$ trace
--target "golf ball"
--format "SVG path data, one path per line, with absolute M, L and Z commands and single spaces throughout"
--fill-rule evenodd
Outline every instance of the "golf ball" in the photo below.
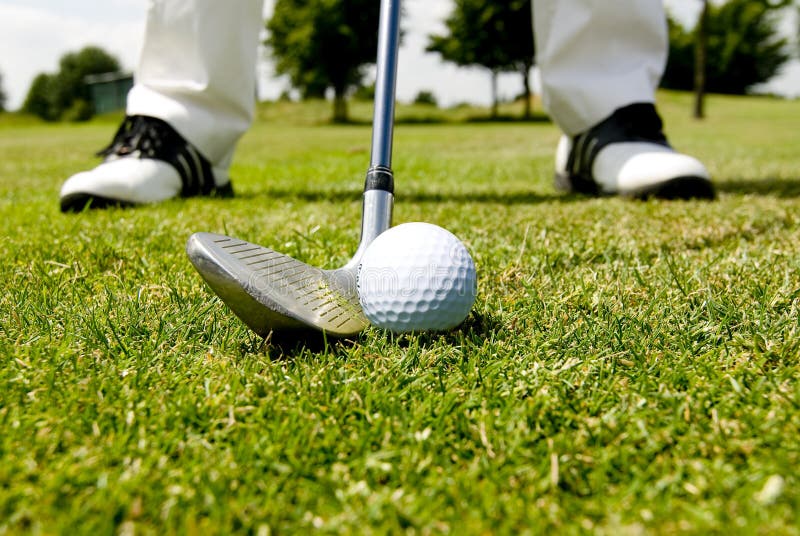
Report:
M 398 225 L 380 234 L 366 249 L 360 263 L 357 284 L 360 302 L 366 317 L 375 326 L 395 332 L 428 331 L 439 331 L 457 327 L 467 317 L 475 300 L 477 289 L 475 265 L 464 244 L 450 232 L 433 224 L 414 222 Z

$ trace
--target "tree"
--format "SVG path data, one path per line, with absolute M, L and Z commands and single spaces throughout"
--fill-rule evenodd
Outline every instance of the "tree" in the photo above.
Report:
M 503 34 L 504 39 L 501 46 L 505 49 L 508 55 L 512 69 L 520 74 L 523 84 L 523 91 L 525 103 L 524 114 L 525 119 L 529 119 L 531 115 L 531 96 L 530 73 L 535 61 L 534 35 L 531 0 L 510 0 L 506 2 L 501 2 L 498 7 L 501 11 L 501 19 L 505 21 L 504 26 L 509 30 Z
M 767 81 L 775 75 L 790 57 L 787 48 L 787 40 L 779 36 L 776 21 L 779 11 L 790 4 L 791 0 L 778 1 L 762 0 L 731 0 L 721 5 L 709 4 L 705 20 L 705 91 L 729 94 L 746 94 L 753 86 Z M 691 90 L 695 84 L 695 61 L 696 31 L 686 30 L 670 17 L 670 56 L 662 82 L 662 87 L 685 90 Z
M 706 74 L 708 38 L 707 34 L 709 10 L 709 0 L 701 0 L 702 4 L 701 10 L 695 30 L 694 49 L 694 90 L 695 94 L 693 115 L 695 119 L 703 119 L 705 114 L 704 111 L 704 104 L 706 88 Z
M 413 101 L 413 104 L 429 106 L 435 107 L 439 105 L 435 95 L 432 91 L 426 90 L 420 90 L 417 94 Z
M 89 89 L 85 82 L 85 76 L 120 71 L 120 65 L 117 59 L 98 47 L 88 46 L 77 52 L 71 52 L 62 56 L 59 62 L 59 71 L 54 74 L 41 73 L 35 78 L 29 90 L 22 109 L 49 121 L 54 121 L 64 118 L 68 112 L 75 120 L 87 119 L 91 114 Z
M 492 117 L 496 117 L 498 108 L 497 78 L 500 72 L 518 71 L 523 77 L 526 99 L 526 118 L 530 115 L 530 91 L 529 74 L 534 62 L 533 32 L 530 0 L 508 0 L 504 2 L 486 2 L 482 0 L 456 0 L 454 8 L 445 22 L 449 35 L 430 35 L 427 51 L 439 53 L 445 61 L 449 61 L 461 66 L 479 66 L 490 70 L 492 82 Z
M 375 62 L 377 47 L 377 34 L 380 4 L 374 0 L 276 0 L 273 15 L 267 23 L 268 36 L 266 42 L 276 61 L 275 67 L 278 74 L 288 75 L 292 85 L 305 96 L 322 96 L 329 87 L 334 92 L 333 118 L 335 122 L 347 122 L 348 116 L 346 96 L 351 89 L 358 86 L 364 76 L 364 67 Z
M 55 105 L 55 81 L 56 75 L 44 73 L 41 73 L 35 77 L 29 89 L 22 108 L 23 111 L 37 116 L 47 121 L 54 121 L 58 119 L 59 114 Z
M 90 102 L 91 98 L 88 86 L 85 82 L 86 76 L 120 71 L 120 65 L 117 59 L 98 47 L 88 46 L 75 53 L 66 53 L 59 61 L 59 70 L 56 81 L 56 106 L 62 113 L 69 109 L 78 101 Z
M 0 112 L 4 112 L 6 109 L 7 96 L 4 90 L 2 81 L 3 83 L 2 73 L 0 73 Z

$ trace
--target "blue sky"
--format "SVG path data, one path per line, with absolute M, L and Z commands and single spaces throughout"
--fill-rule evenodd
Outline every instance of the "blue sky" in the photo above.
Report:
M 126 69 L 131 70 L 135 67 L 142 36 L 146 0 L 0 0 L 0 70 L 11 110 L 20 105 L 34 76 L 39 73 L 56 71 L 59 57 L 64 53 L 91 44 L 98 44 L 118 57 Z M 485 72 L 478 69 L 463 69 L 444 64 L 435 55 L 423 53 L 428 34 L 442 31 L 442 21 L 451 8 L 451 0 L 406 0 L 407 18 L 403 26 L 407 29 L 404 47 L 401 51 L 398 84 L 398 97 L 402 100 L 412 99 L 421 89 L 433 91 L 443 105 L 466 101 L 485 104 L 489 101 L 489 79 Z M 275 78 L 267 61 L 259 67 L 262 74 L 260 86 L 262 96 L 269 98 L 277 96 L 286 86 L 286 82 Z M 784 76 L 772 84 L 773 88 L 789 94 L 800 95 L 800 66 L 795 62 Z M 691 21 L 695 7 L 700 3 L 695 0 L 666 0 L 667 6 L 681 17 Z M 505 75 L 500 80 L 500 94 L 511 97 L 521 91 L 518 75 Z M 270 13 L 273 0 L 265 0 L 265 12 Z

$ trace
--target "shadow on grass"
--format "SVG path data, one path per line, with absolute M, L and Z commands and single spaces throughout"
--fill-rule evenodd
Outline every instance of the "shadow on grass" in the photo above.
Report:
M 546 124 L 553 123 L 549 116 L 542 114 L 533 114 L 528 118 L 523 117 L 506 115 L 500 115 L 495 117 L 485 116 L 470 116 L 465 119 L 464 123 L 472 125 L 479 124 L 485 124 L 500 123 L 504 124 L 513 123 L 542 123 Z
M 359 335 L 347 338 L 336 338 L 328 336 L 321 332 L 313 329 L 309 329 L 280 333 L 274 332 L 264 338 L 255 336 L 247 342 L 240 346 L 241 355 L 261 354 L 266 356 L 272 361 L 288 361 L 303 353 L 330 353 L 336 355 L 340 354 L 344 355 L 346 351 L 357 343 Z
M 431 114 L 415 115 L 402 115 L 395 118 L 394 125 L 437 125 L 456 126 L 460 125 L 467 126 L 501 124 L 552 124 L 550 117 L 544 114 L 533 113 L 530 117 L 507 115 L 500 115 L 493 117 L 485 115 L 470 115 L 465 117 L 455 118 L 444 115 Z M 372 120 L 350 118 L 346 121 L 325 121 L 317 124 L 321 126 L 354 126 L 363 127 L 372 125 Z
M 327 337 L 321 332 L 309 329 L 301 331 L 282 333 L 274 333 L 263 339 L 254 336 L 240 346 L 241 356 L 256 354 L 264 355 L 272 361 L 290 361 L 305 353 L 319 354 L 324 353 L 345 357 L 350 349 L 363 339 L 361 334 L 346 338 Z M 384 332 L 399 348 L 407 348 L 412 346 L 429 347 L 442 344 L 450 346 L 458 346 L 466 340 L 473 340 L 483 341 L 504 329 L 500 321 L 495 317 L 473 311 L 460 326 L 450 331 L 395 334 Z
M 795 179 L 772 179 L 768 178 L 761 180 L 734 180 L 717 183 L 716 185 L 718 192 L 742 195 L 756 195 L 768 197 L 783 198 L 788 199 L 800 197 L 800 176 Z
M 457 346 L 465 340 L 473 340 L 475 339 L 484 340 L 493 338 L 492 335 L 497 333 L 504 329 L 503 324 L 494 316 L 472 311 L 463 324 L 452 330 L 440 333 L 436 332 L 426 332 L 410 335 L 417 338 L 419 345 L 424 347 L 443 342 L 450 346 Z
M 591 196 L 572 193 L 559 193 L 543 194 L 525 190 L 497 192 L 483 191 L 432 192 L 431 191 L 402 191 L 397 194 L 398 201 L 414 203 L 478 203 L 510 205 L 529 205 L 545 203 L 572 203 L 596 199 Z M 800 198 L 800 176 L 796 179 L 733 180 L 715 183 L 716 192 L 739 195 L 755 195 L 785 199 Z M 265 191 L 237 194 L 238 199 L 254 199 L 266 197 L 273 199 L 294 199 L 312 203 L 323 202 L 345 202 L 361 200 L 361 190 L 349 189 L 293 190 L 268 187 Z
M 411 191 L 403 191 L 396 194 L 398 201 L 411 203 L 415 202 L 422 203 L 478 203 L 512 205 L 538 204 L 555 202 L 560 203 L 567 203 L 591 199 L 591 197 L 578 194 L 564 194 L 560 193 L 544 194 L 524 190 L 519 191 L 493 192 L 476 192 L 462 191 L 449 193 L 439 192 Z M 237 194 L 238 199 L 253 199 L 262 198 L 298 200 L 308 202 L 345 202 L 360 201 L 362 190 L 338 189 L 308 191 L 269 188 L 263 191 Z
M 445 332 L 426 332 L 395 334 L 385 332 L 390 343 L 406 351 L 400 365 L 402 370 L 408 371 L 424 367 L 428 368 L 433 367 L 446 370 L 456 367 L 465 362 L 473 352 L 468 352 L 467 348 L 479 348 L 488 340 L 497 340 L 498 334 L 507 329 L 496 316 L 479 313 L 474 310 L 468 317 L 463 324 L 456 328 Z M 463 348 L 464 352 L 445 352 L 433 363 L 427 361 L 428 352 L 424 351 L 442 347 L 455 348 Z

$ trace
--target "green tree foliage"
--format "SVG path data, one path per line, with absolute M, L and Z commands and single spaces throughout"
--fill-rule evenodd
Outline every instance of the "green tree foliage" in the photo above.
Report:
M 795 19 L 797 22 L 796 35 L 795 39 L 796 45 L 796 54 L 800 54 L 800 0 L 795 1 Z
M 432 106 L 436 107 L 438 104 L 435 94 L 431 91 L 427 90 L 420 90 L 417 94 L 413 101 L 414 104 L 421 105 Z
M 530 0 L 509 0 L 502 2 L 486 2 L 482 0 L 456 0 L 453 10 L 445 22 L 448 35 L 430 35 L 427 51 L 439 53 L 445 61 L 449 61 L 460 66 L 479 66 L 489 70 L 492 78 L 492 116 L 496 118 L 498 104 L 497 77 L 500 72 L 518 72 L 522 75 L 527 103 L 530 103 L 530 93 L 529 74 L 534 62 L 533 32 Z M 526 116 L 530 115 L 529 104 L 526 108 Z
M 29 89 L 22 108 L 23 111 L 37 116 L 47 121 L 53 121 L 57 120 L 60 114 L 56 108 L 55 104 L 56 84 L 56 75 L 44 73 L 41 73 L 35 77 Z
M 56 96 L 59 109 L 65 111 L 69 109 L 79 100 L 86 102 L 90 101 L 89 89 L 84 80 L 86 76 L 120 71 L 120 65 L 117 59 L 98 47 L 90 46 L 84 48 L 78 52 L 65 54 L 59 61 L 59 71 L 57 75 L 57 92 Z
M 334 91 L 334 122 L 346 122 L 348 118 L 346 97 L 349 91 L 361 83 L 366 65 L 375 63 L 380 3 L 375 0 L 276 0 L 273 15 L 267 23 L 268 36 L 266 42 L 274 57 L 276 70 L 279 74 L 288 75 L 293 87 L 298 88 L 304 97 L 320 97 L 330 88 Z
M 29 90 L 22 109 L 51 122 L 62 119 L 79 120 L 88 119 L 92 115 L 89 90 L 84 80 L 86 76 L 120 71 L 120 65 L 117 59 L 98 47 L 88 46 L 77 52 L 70 52 L 61 57 L 58 72 L 54 74 L 41 73 L 35 78 Z
M 775 76 L 790 57 L 787 48 L 787 40 L 778 34 L 777 21 L 780 11 L 790 3 L 764 0 L 731 0 L 721 5 L 709 4 L 705 30 L 706 61 L 705 90 L 716 93 L 735 94 L 746 94 L 750 88 Z M 661 85 L 665 88 L 691 90 L 695 84 L 695 73 L 694 69 L 696 38 L 694 29 L 687 30 L 670 17 L 669 24 L 670 56 Z

